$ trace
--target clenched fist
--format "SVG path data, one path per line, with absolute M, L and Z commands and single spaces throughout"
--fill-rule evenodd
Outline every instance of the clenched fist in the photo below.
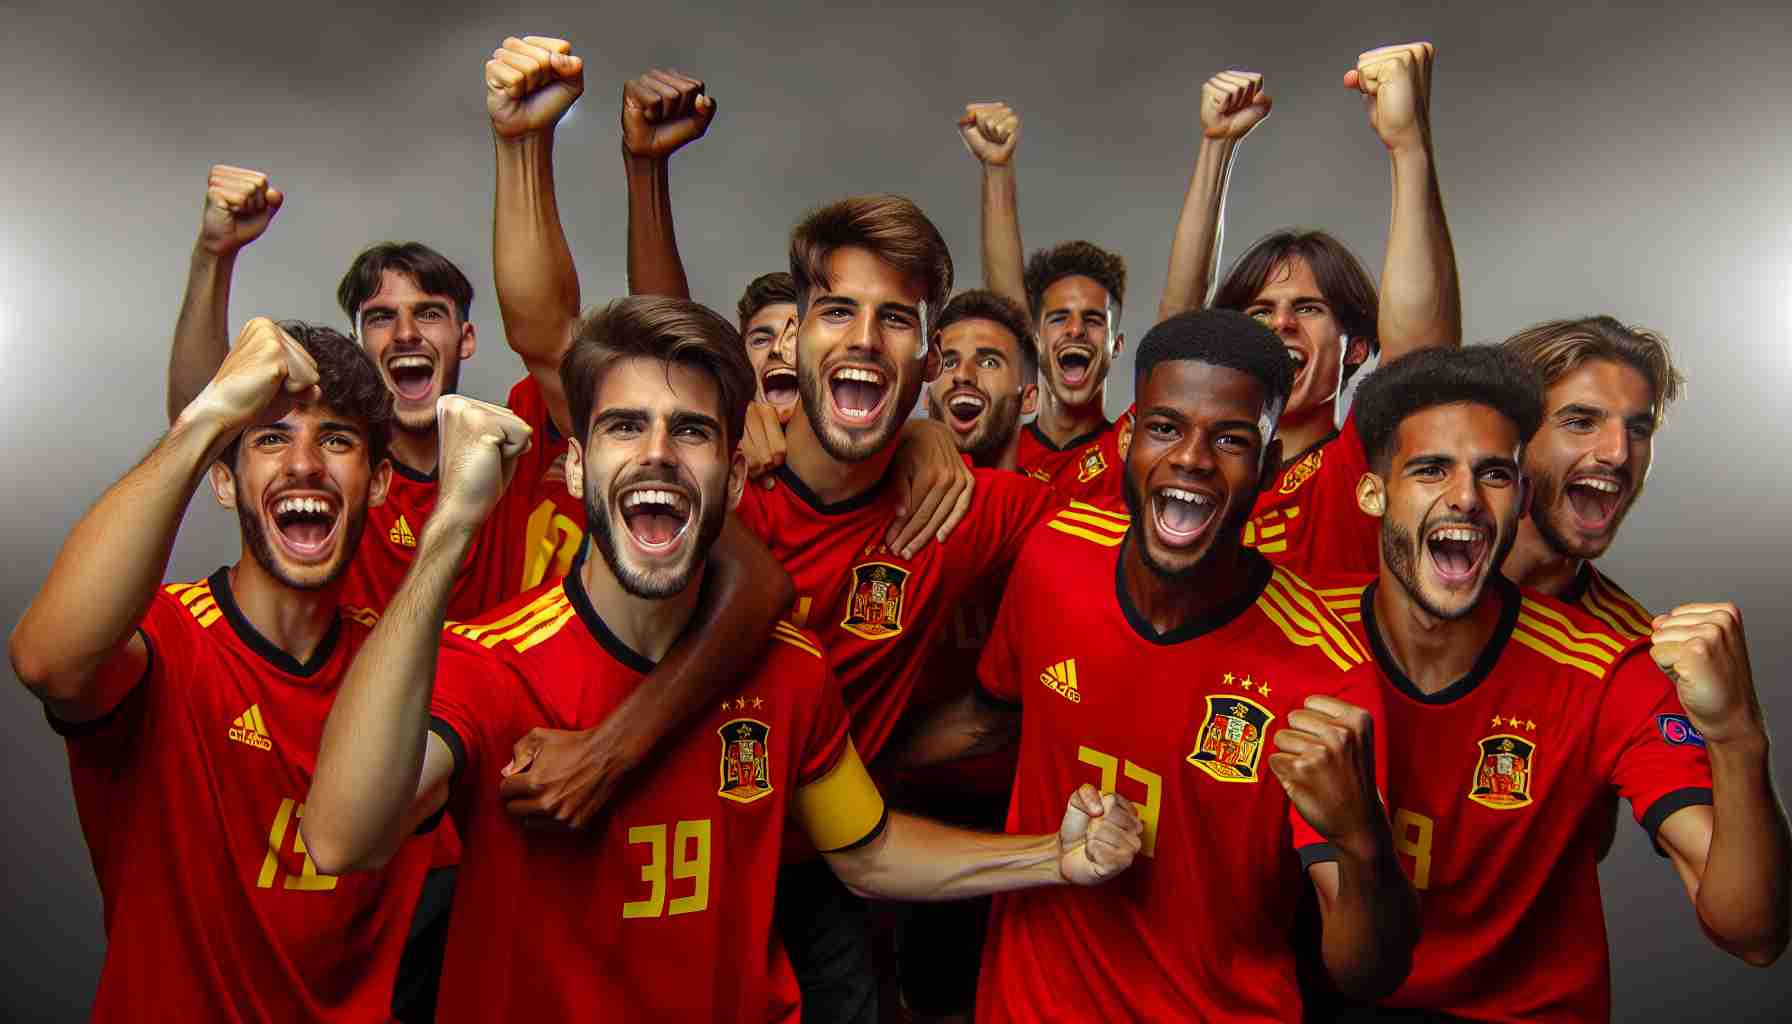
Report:
M 1682 705 L 1707 743 L 1718 744 L 1763 735 L 1764 725 L 1755 689 L 1739 610 L 1730 603 L 1697 603 L 1681 605 L 1653 620 L 1651 658 L 1673 682 Z
M 199 244 L 208 251 L 218 255 L 229 255 L 257 239 L 264 232 L 283 202 L 283 193 L 270 185 L 267 175 L 255 170 L 220 164 L 210 168 Z
M 532 429 L 506 408 L 457 395 L 444 395 L 438 400 L 437 409 L 440 442 L 439 497 L 430 521 L 440 517 L 462 527 L 476 527 L 490 514 L 514 472 L 517 458 L 530 448 Z
M 584 88 L 582 59 L 572 55 L 569 42 L 549 37 L 531 36 L 522 38 L 508 37 L 484 67 L 488 110 L 496 134 L 502 138 L 513 139 L 552 128 L 580 96 Z
M 1010 161 L 1020 136 L 1020 118 L 1010 107 L 1001 102 L 969 103 L 958 122 L 961 137 L 969 150 L 986 166 L 1006 166 Z
M 716 112 L 716 101 L 706 93 L 704 82 L 673 71 L 654 69 L 624 84 L 621 120 L 624 152 L 631 156 L 649 159 L 664 159 L 678 149 L 704 135 Z
M 1229 70 L 1218 73 L 1203 84 L 1200 117 L 1204 137 L 1216 140 L 1241 140 L 1269 114 L 1273 101 L 1264 90 L 1263 77 L 1260 73 L 1236 70 Z
M 1091 886 L 1105 881 L 1129 868 L 1142 846 L 1143 825 L 1129 801 L 1116 794 L 1099 792 L 1093 785 L 1085 784 L 1071 795 L 1059 834 L 1060 845 L 1059 868 L 1064 879 L 1074 885 Z
M 1334 697 L 1315 694 L 1287 716 L 1287 727 L 1274 733 L 1276 752 L 1270 755 L 1268 764 L 1301 816 L 1328 841 L 1367 860 L 1389 826 L 1375 783 L 1373 718 L 1366 710 Z
M 1389 150 L 1429 144 L 1429 98 L 1435 49 L 1430 42 L 1415 42 L 1379 48 L 1360 54 L 1356 67 L 1344 74 L 1344 86 L 1363 93 L 1373 129 Z
M 182 418 L 207 418 L 217 423 L 229 434 L 249 424 L 275 399 L 284 393 L 299 401 L 316 401 L 319 377 L 315 361 L 303 347 L 272 320 L 260 316 L 247 322 L 231 351 L 206 387 L 195 397 Z

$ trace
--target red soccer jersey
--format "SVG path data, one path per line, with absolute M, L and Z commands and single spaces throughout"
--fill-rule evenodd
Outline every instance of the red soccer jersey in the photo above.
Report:
M 856 747 L 868 763 L 876 758 L 906 708 L 932 653 L 950 625 L 953 612 L 980 584 L 1012 562 L 1029 527 L 1059 506 L 1063 500 L 1037 481 L 1015 473 L 979 469 L 970 510 L 945 543 L 930 541 L 911 559 L 903 559 L 885 547 L 884 537 L 896 509 L 896 492 L 887 479 L 859 497 L 825 505 L 787 468 L 780 468 L 773 490 L 750 486 L 736 509 L 741 521 L 763 541 L 793 579 L 798 596 L 792 618 L 821 637 L 846 698 Z
M 1646 641 L 1629 642 L 1580 609 L 1518 588 L 1496 575 L 1490 583 L 1505 611 L 1474 672 L 1437 694 L 1425 695 L 1398 669 L 1374 626 L 1373 584 L 1323 588 L 1329 604 L 1353 617 L 1381 672 L 1389 762 L 1387 798 L 1401 859 L 1421 897 L 1422 933 L 1410 976 L 1388 1003 L 1485 1021 L 1586 1021 L 1610 1019 L 1609 963 L 1597 873 L 1598 831 L 1581 827 L 1591 811 L 1602 811 L 1612 786 L 1630 801 L 1636 820 L 1653 836 L 1667 816 L 1688 805 L 1711 803 L 1709 761 L 1668 680 L 1648 657 Z
M 567 445 L 553 425 L 537 383 L 531 375 L 512 387 L 508 408 L 534 429 L 532 447 L 519 460 L 514 477 L 491 515 L 487 517 L 453 588 L 448 617 L 466 619 L 537 584 L 563 575 L 583 540 L 584 509 L 566 490 L 564 468 Z M 382 612 L 409 570 L 423 525 L 435 506 L 438 479 L 395 463 L 392 481 L 385 503 L 369 508 L 363 540 L 345 576 L 343 606 Z
M 1124 465 L 1134 426 L 1134 412 L 1130 408 L 1120 418 L 1062 446 L 1056 445 L 1031 421 L 1021 431 L 1018 446 L 1018 467 L 1020 471 L 1050 485 L 1058 493 L 1110 511 L 1124 512 Z
M 1570 587 L 1559 599 L 1578 608 L 1601 622 L 1604 627 L 1624 641 L 1651 637 L 1653 614 L 1589 562 L 1584 562 Z
M 565 579 L 536 589 L 445 635 L 432 704 L 436 732 L 454 750 L 456 767 L 449 805 L 464 844 L 438 1006 L 441 1021 L 585 1019 L 597 1013 L 619 1020 L 796 1020 L 799 992 L 771 924 L 785 817 L 851 757 L 846 714 L 813 636 L 780 622 L 757 672 L 732 696 L 661 743 L 586 832 L 560 835 L 523 829 L 505 813 L 497 788 L 515 742 L 535 726 L 583 731 L 600 723 L 639 683 L 653 664 L 621 643 L 590 606 L 576 563 Z M 850 845 L 880 828 L 883 805 L 873 798 L 830 808 L 827 817 L 839 834 L 824 849 Z
M 1355 493 L 1358 482 L 1368 468 L 1362 441 L 1353 415 L 1342 428 L 1286 466 L 1272 485 L 1259 494 L 1243 540 L 1276 564 L 1306 577 L 1377 572 L 1379 564 L 1378 520 L 1359 510 Z
M 103 898 L 107 947 L 92 1020 L 270 1021 L 291 1020 L 361 1022 L 387 1019 L 397 968 L 434 842 L 429 836 L 408 842 L 383 871 L 338 877 L 320 874 L 304 849 L 299 827 L 325 720 L 341 678 L 369 631 L 367 623 L 344 615 L 305 665 L 257 634 L 231 597 L 228 570 L 221 569 L 205 582 L 169 585 L 156 594 L 139 628 L 151 655 L 144 677 L 108 716 L 81 725 L 51 722 L 66 737 L 77 808 Z
M 1284 1022 L 1301 1019 L 1292 930 L 1308 863 L 1330 858 L 1323 840 L 1301 819 L 1268 769 L 1270 739 L 1310 694 L 1330 693 L 1379 715 L 1376 686 L 1359 643 L 1304 582 L 1256 557 L 1249 587 L 1199 622 L 1160 637 L 1132 606 L 1119 573 L 1125 521 L 1102 526 L 1060 515 L 1034 531 L 1016 565 L 979 673 L 987 699 L 1022 709 L 1019 765 L 1006 831 L 1021 834 L 1057 829 L 1069 794 L 1088 782 L 1131 799 L 1146 824 L 1142 852 L 1129 871 L 1096 890 L 1052 889 L 996 896 L 978 989 L 978 1021 L 1103 1020 L 1119 1005 L 1129 1018 L 1147 1021 L 1244 1020 Z

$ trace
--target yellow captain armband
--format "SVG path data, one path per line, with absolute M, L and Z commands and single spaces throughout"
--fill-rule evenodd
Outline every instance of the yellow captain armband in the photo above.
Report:
M 880 832 L 886 817 L 884 800 L 867 771 L 850 739 L 835 766 L 821 777 L 799 788 L 796 795 L 796 811 L 812 844 L 820 853 L 836 852 L 862 845 Z

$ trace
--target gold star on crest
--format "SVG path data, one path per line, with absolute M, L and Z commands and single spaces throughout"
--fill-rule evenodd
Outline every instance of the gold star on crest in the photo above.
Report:
M 736 709 L 744 709 L 746 706 L 746 700 L 743 698 L 738 698 L 735 702 Z
M 1525 724 L 1527 731 L 1535 732 L 1537 727 L 1535 721 L 1527 720 Z
M 1268 696 L 1270 692 L 1270 687 L 1267 682 L 1259 684 L 1258 691 L 1261 696 Z
M 1228 672 L 1223 674 L 1222 681 L 1221 679 L 1222 685 L 1231 685 L 1235 682 L 1236 678 L 1233 673 Z
M 1253 689 L 1254 683 L 1248 673 L 1246 677 L 1240 685 L 1246 690 L 1249 691 Z
M 764 703 L 763 699 L 755 696 L 752 700 L 752 704 L 754 708 L 761 708 Z
M 1495 715 L 1492 720 L 1492 727 L 1497 728 L 1501 727 L 1502 723 L 1501 716 Z

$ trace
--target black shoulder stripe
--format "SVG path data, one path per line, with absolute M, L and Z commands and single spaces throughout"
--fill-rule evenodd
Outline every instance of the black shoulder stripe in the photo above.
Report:
M 430 732 L 440 737 L 449 749 L 453 758 L 453 765 L 449 780 L 451 787 L 456 783 L 467 758 L 465 746 L 460 736 L 453 726 L 445 720 L 432 714 L 430 720 Z
M 1303 871 L 1307 870 L 1316 864 L 1336 861 L 1340 859 L 1337 849 L 1331 843 L 1317 843 L 1299 847 L 1297 851 Z

